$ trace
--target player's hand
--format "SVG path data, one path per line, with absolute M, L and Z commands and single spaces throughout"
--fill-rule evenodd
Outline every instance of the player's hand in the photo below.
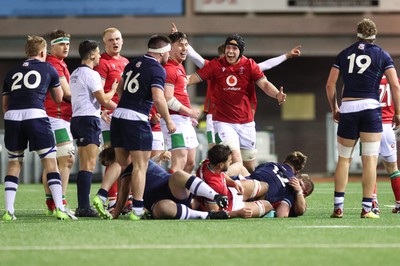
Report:
M 192 126 L 195 127 L 198 125 L 198 120 L 194 118 L 190 118 Z
M 161 153 L 160 156 L 160 161 L 166 162 L 170 161 L 171 157 L 171 152 L 169 151 L 165 151 Z
M 238 195 L 243 195 L 244 191 L 244 189 L 240 181 L 239 180 L 235 180 L 235 184 L 234 188 L 238 191 Z
M 335 123 L 339 123 L 340 114 L 339 110 L 335 110 L 335 112 L 333 114 L 333 119 Z
M 293 177 L 289 179 L 289 185 L 293 188 L 295 192 L 299 192 L 303 190 L 302 189 L 299 181 L 296 177 Z
M 176 132 L 176 127 L 175 123 L 171 120 L 171 121 L 166 123 L 166 124 L 168 131 L 169 134 L 172 134 Z
M 400 127 L 400 115 L 394 115 L 392 125 L 393 125 L 393 129 L 396 130 Z
M 161 118 L 161 114 L 157 113 L 153 114 L 150 118 L 150 123 L 154 125 L 159 123 Z
M 200 114 L 200 110 L 198 109 L 190 109 L 189 117 L 192 118 L 196 119 L 197 120 Z
M 175 24 L 173 23 L 172 22 L 171 34 L 176 33 L 174 32 L 178 32 L 178 30 Z
M 252 210 L 249 208 L 243 207 L 245 208 L 243 208 L 239 210 L 238 211 L 238 215 L 243 218 L 245 219 L 247 218 L 251 218 L 252 216 Z
M 101 119 L 107 123 L 108 124 L 112 123 L 111 122 L 111 116 L 108 114 L 109 110 L 106 110 L 106 109 L 102 111 L 101 114 Z
M 286 99 L 286 95 L 283 91 L 283 87 L 280 87 L 280 89 L 278 93 L 276 94 L 276 98 L 278 101 L 279 105 L 283 104 L 284 103 Z
M 289 58 L 299 57 L 301 54 L 301 50 L 300 52 L 301 45 L 297 45 L 297 46 L 293 48 L 290 52 L 286 54 L 286 56 L 289 60 Z

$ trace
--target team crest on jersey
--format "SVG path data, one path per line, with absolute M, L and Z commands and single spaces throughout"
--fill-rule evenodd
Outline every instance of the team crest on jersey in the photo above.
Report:
M 234 75 L 230 75 L 226 78 L 226 82 L 228 86 L 232 86 L 231 87 L 236 85 L 237 83 L 237 79 Z
M 361 43 L 358 45 L 358 49 L 360 50 L 364 50 L 365 48 L 365 44 Z
M 29 62 L 24 62 L 22 66 L 27 67 L 29 64 Z
M 222 72 L 225 72 L 226 68 L 224 67 L 222 67 Z
M 141 61 L 138 61 L 135 66 L 138 68 L 140 68 L 140 67 L 142 63 Z
M 116 68 L 114 63 L 113 65 L 112 63 L 112 68 L 115 69 Z
M 243 74 L 244 70 L 244 68 L 242 65 L 239 69 L 239 74 Z

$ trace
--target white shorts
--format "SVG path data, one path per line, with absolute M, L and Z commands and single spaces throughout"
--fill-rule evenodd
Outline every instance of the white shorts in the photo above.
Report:
M 173 134 L 169 134 L 164 120 L 162 118 L 160 122 L 165 141 L 165 145 L 167 146 L 168 150 L 181 149 L 191 149 L 196 148 L 199 144 L 195 130 L 191 122 L 189 117 L 178 115 L 171 115 L 171 120 L 175 123 L 176 127 L 176 132 Z
M 53 133 L 55 138 L 56 144 L 67 142 L 72 142 L 73 138 L 70 129 L 70 122 L 66 121 L 62 119 L 51 117 L 49 117 L 49 119 Z
M 243 124 L 234 124 L 223 122 L 218 121 L 214 121 L 214 126 L 216 134 L 216 142 L 218 143 L 222 142 L 229 143 L 231 150 L 239 150 L 241 149 L 246 150 L 254 150 L 256 147 L 256 136 L 255 123 L 254 121 L 249 123 Z
M 243 201 L 243 195 L 238 195 L 238 191 L 233 187 L 228 187 L 228 188 L 231 192 L 233 197 L 232 202 L 229 202 L 229 205 L 232 205 L 232 211 L 239 210 L 245 207 L 245 203 Z
M 165 150 L 164 140 L 163 133 L 160 131 L 152 131 L 153 139 L 152 146 L 152 150 L 163 151 Z
M 101 117 L 100 119 L 100 127 L 102 132 L 101 137 L 101 143 L 104 144 L 109 144 L 111 142 L 110 137 L 110 124 L 106 123 Z M 112 118 L 112 114 L 108 114 L 111 116 Z
M 212 114 L 207 114 L 206 117 L 206 129 L 208 144 L 216 143 L 215 142 L 215 137 L 214 122 L 212 118 Z
M 391 124 L 383 124 L 383 129 L 380 148 L 380 154 L 383 158 L 384 156 L 384 161 L 389 162 L 396 162 L 397 160 L 397 148 L 395 132 L 394 131 Z

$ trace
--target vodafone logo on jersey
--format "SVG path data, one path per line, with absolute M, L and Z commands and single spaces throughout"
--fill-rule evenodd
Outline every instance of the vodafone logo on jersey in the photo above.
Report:
M 234 87 L 236 86 L 238 81 L 236 76 L 232 75 L 229 75 L 226 79 L 226 83 L 229 87 L 228 88 L 224 88 L 225 91 L 229 90 L 232 91 L 238 91 L 242 88 L 238 87 Z
M 235 86 L 237 83 L 237 79 L 234 75 L 230 75 L 226 78 L 226 82 L 228 86 Z

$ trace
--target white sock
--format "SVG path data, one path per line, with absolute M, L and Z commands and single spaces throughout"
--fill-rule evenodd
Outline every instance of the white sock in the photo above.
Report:
M 176 204 L 177 206 L 177 214 L 176 218 L 180 220 L 199 219 L 206 219 L 208 215 L 208 212 L 194 210 L 190 208 L 185 205 L 181 204 Z
M 208 199 L 213 200 L 216 194 L 217 194 L 212 188 L 199 178 L 194 176 L 191 176 L 188 180 L 185 186 L 191 193 L 197 196 L 199 196 L 204 197 Z
M 61 177 L 59 173 L 55 172 L 51 173 L 48 173 L 47 176 L 47 182 L 53 198 L 56 208 L 58 208 L 62 211 L 63 211 L 65 210 L 64 206 L 62 202 L 62 186 Z
M 14 205 L 16 194 L 18 187 L 18 178 L 14 176 L 7 176 L 6 175 L 4 184 L 5 186 L 5 210 L 11 212 L 9 213 L 14 214 Z

